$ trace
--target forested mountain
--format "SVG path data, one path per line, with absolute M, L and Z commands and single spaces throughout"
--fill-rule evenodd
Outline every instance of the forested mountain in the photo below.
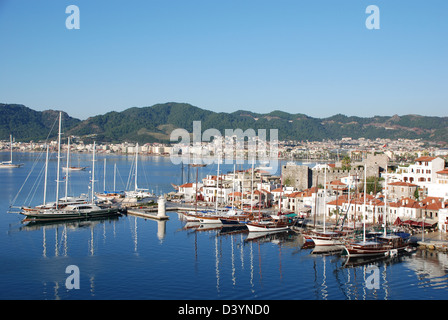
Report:
M 8 140 L 11 133 L 17 141 L 21 141 L 40 140 L 44 140 L 49 134 L 53 137 L 57 135 L 58 129 L 58 123 L 59 111 L 51 110 L 41 111 L 36 111 L 22 105 L 16 104 L 4 104 L 0 103 L 0 140 Z M 64 130 L 67 130 L 79 124 L 81 120 L 70 117 L 67 113 L 62 112 L 62 122 Z
M 448 117 L 431 117 L 416 115 L 392 116 L 378 116 L 367 118 L 348 116 L 339 114 L 326 118 L 313 118 L 301 113 L 294 114 L 278 111 L 262 114 L 241 110 L 231 113 L 220 112 L 220 113 L 204 110 L 189 104 L 172 102 L 172 103 L 157 104 L 151 107 L 131 108 L 121 112 L 111 112 L 89 118 L 83 121 L 72 118 L 64 113 L 63 122 L 65 134 L 84 136 L 95 134 L 95 140 L 102 142 L 113 142 L 130 141 L 142 143 L 149 142 L 169 142 L 171 131 L 176 128 L 183 128 L 192 133 L 193 121 L 201 121 L 201 126 L 203 131 L 209 128 L 216 128 L 224 135 L 226 129 L 268 129 L 278 129 L 279 140 L 308 140 L 339 139 L 345 137 L 374 139 L 379 138 L 408 138 L 412 139 L 417 138 L 448 143 Z M 25 141 L 42 139 L 46 137 L 57 116 L 58 112 L 52 110 L 40 112 L 32 110 L 22 105 L 0 104 L 0 139 L 7 140 L 11 132 L 17 140 Z M 58 133 L 53 130 L 52 136 Z

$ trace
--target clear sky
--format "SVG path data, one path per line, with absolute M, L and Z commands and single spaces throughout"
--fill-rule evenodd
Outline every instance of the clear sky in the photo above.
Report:
M 20 103 L 37 110 L 53 109 L 62 110 L 81 119 L 111 111 L 121 111 L 134 106 L 140 107 L 167 102 L 185 102 L 208 110 L 231 112 L 241 109 L 264 113 L 279 110 L 322 118 L 339 113 L 359 116 L 419 114 L 423 115 L 448 116 L 448 0 L 158 0 L 69 0 L 0 0 L 0 103 Z M 66 6 L 77 5 L 80 11 L 80 30 L 66 29 Z M 380 10 L 380 30 L 369 30 L 364 23 L 369 15 L 365 12 L 368 5 L 376 5 Z

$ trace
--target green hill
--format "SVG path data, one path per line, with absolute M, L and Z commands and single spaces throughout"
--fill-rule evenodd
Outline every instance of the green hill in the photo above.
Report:
M 51 137 L 56 136 L 58 131 L 58 125 L 57 121 L 59 116 L 59 111 L 51 110 L 47 110 L 42 112 L 36 111 L 22 105 L 16 104 L 0 104 L 0 139 L 3 140 L 9 139 L 9 135 L 12 134 L 17 141 L 44 140 L 50 134 Z M 72 128 L 80 123 L 81 120 L 70 117 L 67 113 L 63 112 L 62 115 L 62 122 L 65 130 Z
M 340 139 L 344 137 L 376 139 L 377 138 L 388 138 L 392 139 L 405 138 L 413 139 L 420 138 L 437 142 L 448 143 L 448 117 L 429 117 L 417 115 L 392 116 L 378 116 L 366 118 L 338 114 L 327 118 L 313 118 L 301 113 L 293 114 L 277 110 L 266 114 L 261 114 L 243 110 L 230 113 L 209 111 L 184 103 L 169 102 L 141 108 L 134 107 L 120 112 L 112 112 L 95 116 L 83 121 L 72 118 L 65 114 L 63 122 L 65 127 L 64 133 L 82 136 L 94 135 L 94 139 L 100 142 L 115 142 L 130 141 L 142 143 L 151 142 L 169 142 L 171 131 L 177 128 L 183 128 L 192 133 L 193 121 L 201 121 L 202 130 L 216 128 L 224 135 L 226 129 L 268 129 L 278 129 L 279 140 L 308 140 L 313 141 L 327 139 Z M 57 117 L 57 111 L 48 111 L 38 112 L 21 105 L 12 105 L 0 104 L 0 140 L 8 139 L 10 132 L 20 141 L 44 139 Z

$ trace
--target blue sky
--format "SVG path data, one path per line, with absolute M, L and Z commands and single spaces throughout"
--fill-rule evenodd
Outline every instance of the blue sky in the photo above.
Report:
M 67 1 L 63 0 L 0 0 L 0 102 L 23 104 L 36 110 L 55 109 L 67 111 L 72 116 L 85 119 L 89 116 L 172 101 L 189 103 L 208 110 L 231 112 L 241 109 L 264 113 L 277 110 L 323 118 L 339 113 L 358 116 L 419 114 L 424 115 L 447 116 L 448 86 L 448 1 L 444 0 L 312 0 L 108 0 Z M 68 30 L 65 26 L 66 6 L 76 4 L 80 11 L 80 30 Z M 365 25 L 367 6 L 373 4 L 380 8 L 380 30 L 368 30 Z

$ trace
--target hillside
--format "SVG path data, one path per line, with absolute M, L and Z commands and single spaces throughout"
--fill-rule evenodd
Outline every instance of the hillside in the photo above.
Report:
M 51 133 L 52 138 L 57 135 L 59 111 L 51 110 L 47 110 L 42 112 L 33 110 L 22 105 L 16 104 L 0 104 L 0 140 L 8 140 L 11 133 L 17 141 L 44 140 Z M 63 112 L 62 115 L 62 121 L 64 130 L 67 130 L 79 124 L 81 120 L 70 117 L 67 113 Z
M 279 139 L 284 140 L 306 140 L 339 139 L 345 137 L 374 139 L 379 138 L 389 138 L 393 139 L 404 138 L 414 139 L 419 138 L 436 142 L 448 143 L 448 117 L 429 117 L 417 115 L 392 116 L 378 116 L 366 118 L 338 114 L 331 117 L 321 119 L 310 117 L 302 113 L 292 114 L 277 110 L 266 114 L 261 114 L 243 110 L 230 113 L 208 111 L 185 103 L 177 103 L 171 102 L 148 107 L 130 108 L 121 112 L 112 112 L 95 116 L 83 121 L 71 117 L 64 113 L 64 133 L 82 136 L 94 134 L 97 141 L 104 142 L 111 142 L 132 141 L 141 143 L 150 142 L 169 142 L 170 132 L 176 128 L 184 128 L 191 133 L 193 121 L 201 121 L 203 130 L 210 128 L 217 128 L 223 135 L 226 129 L 268 129 L 278 129 Z M 17 140 L 25 141 L 42 139 L 46 137 L 57 116 L 57 111 L 48 111 L 38 112 L 21 105 L 0 104 L 0 139 L 7 140 L 11 132 Z

